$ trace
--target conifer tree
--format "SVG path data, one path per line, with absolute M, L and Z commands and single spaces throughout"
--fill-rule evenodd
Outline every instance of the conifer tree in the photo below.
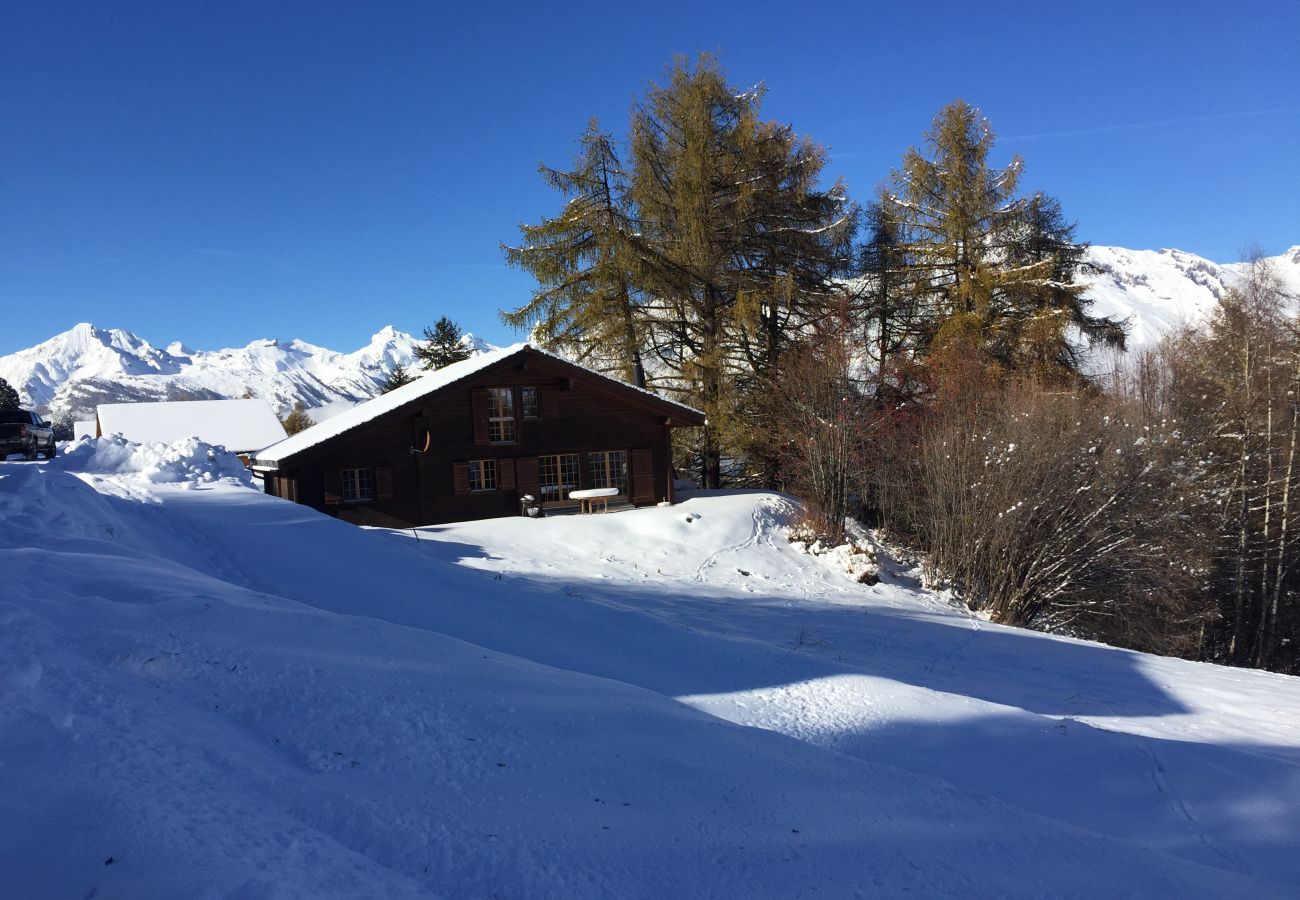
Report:
M 1023 165 L 1017 156 L 1003 169 L 994 168 L 988 160 L 996 135 L 978 110 L 959 99 L 942 109 L 925 135 L 924 149 L 908 148 L 900 169 L 894 172 L 888 201 L 901 226 L 908 256 L 908 287 L 922 319 L 915 346 L 922 355 L 938 350 L 957 355 L 976 354 L 990 363 L 1007 368 L 1022 367 L 1027 359 L 1049 362 L 1067 374 L 1076 370 L 1078 358 L 1065 347 L 1070 328 L 1076 328 L 1089 340 L 1121 345 L 1123 333 L 1117 322 L 1087 316 L 1086 285 L 1076 282 L 1075 266 L 1083 249 L 1074 242 L 1073 227 L 1065 223 L 1057 202 L 1041 195 L 1024 198 L 1016 193 Z
M 432 370 L 467 359 L 472 355 L 472 351 L 462 342 L 463 334 L 459 326 L 447 317 L 443 315 L 432 328 L 426 327 L 424 331 L 425 343 L 415 345 L 414 356 L 424 368 Z
M 294 435 L 311 427 L 316 423 L 306 411 L 302 402 L 296 401 L 290 413 L 281 421 L 287 435 Z
M 548 347 L 565 350 L 582 360 L 611 361 L 621 376 L 639 387 L 645 387 L 645 373 L 641 353 L 640 312 L 630 270 L 635 255 L 633 234 L 636 230 L 628 198 L 628 179 L 610 136 L 592 119 L 579 142 L 579 151 L 569 171 L 540 165 L 539 172 L 548 184 L 568 199 L 560 214 L 534 225 L 520 225 L 522 244 L 516 247 L 501 245 L 508 263 L 531 273 L 540 285 L 529 302 L 517 310 L 501 312 L 503 322 L 517 329 L 529 328 Z
M 380 389 L 381 394 L 389 392 L 397 388 L 410 383 L 416 379 L 410 374 L 402 363 L 398 363 L 381 384 Z
M 868 353 L 873 356 L 877 367 L 876 378 L 878 391 L 883 387 L 890 372 L 890 361 L 904 346 L 915 325 L 906 288 L 907 261 L 901 226 L 887 195 L 883 194 L 866 208 L 866 239 L 861 248 L 859 258 L 860 292 L 857 300 L 858 312 L 863 322 L 864 338 Z
M 4 379 L 0 377 L 0 409 L 17 409 L 21 407 L 20 398 L 16 390 Z
M 795 135 L 791 127 L 759 119 L 762 90 L 740 91 L 727 83 L 715 59 L 702 54 L 693 68 L 680 58 L 671 66 L 666 83 L 652 85 L 644 101 L 634 109 L 632 124 L 632 196 L 640 227 L 637 283 L 647 299 L 652 349 L 681 394 L 709 415 L 700 450 L 703 481 L 708 488 L 720 485 L 723 455 L 743 456 L 756 432 L 752 400 L 801 326 L 827 313 L 836 289 L 830 278 L 844 268 L 855 215 L 839 184 L 826 192 L 818 187 L 826 155 L 822 147 Z

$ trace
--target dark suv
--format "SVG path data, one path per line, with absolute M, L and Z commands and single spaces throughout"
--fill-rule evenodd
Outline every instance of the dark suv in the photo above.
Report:
M 48 459 L 53 459 L 57 452 L 57 448 L 52 426 L 43 420 L 37 413 L 16 409 L 0 409 L 0 460 L 5 459 L 10 453 L 22 452 L 28 460 L 35 460 L 39 451 Z

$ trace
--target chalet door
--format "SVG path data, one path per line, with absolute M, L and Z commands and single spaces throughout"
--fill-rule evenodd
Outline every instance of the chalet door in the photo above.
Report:
M 546 506 L 570 505 L 569 493 L 579 488 L 580 457 L 577 453 L 571 454 L 546 455 L 538 457 L 539 500 Z

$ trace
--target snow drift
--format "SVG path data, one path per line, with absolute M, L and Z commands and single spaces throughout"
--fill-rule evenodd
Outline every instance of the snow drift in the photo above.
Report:
M 13 896 L 424 897 L 1090 896 L 1293 897 L 1300 881 L 1293 839 L 1300 827 L 1300 692 L 1295 679 L 1158 658 L 979 623 L 917 589 L 906 571 L 882 556 L 880 584 L 868 587 L 786 541 L 789 500 L 757 491 L 698 495 L 680 506 L 598 516 L 495 520 L 401 532 L 361 530 L 254 491 L 219 451 L 194 444 L 141 448 L 86 440 L 51 464 L 0 464 L 0 866 Z

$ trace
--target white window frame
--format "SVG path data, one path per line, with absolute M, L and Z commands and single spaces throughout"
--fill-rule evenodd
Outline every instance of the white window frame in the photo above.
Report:
M 490 443 L 517 443 L 517 425 L 515 417 L 514 390 L 509 387 L 488 388 L 489 407 L 488 414 L 489 437 Z

